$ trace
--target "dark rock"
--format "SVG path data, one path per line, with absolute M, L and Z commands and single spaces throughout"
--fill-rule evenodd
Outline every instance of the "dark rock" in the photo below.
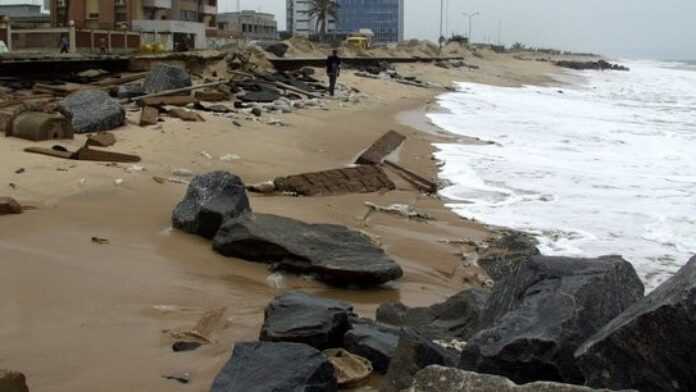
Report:
M 434 365 L 422 370 L 417 373 L 412 387 L 408 392 L 611 392 L 607 390 L 598 390 L 576 385 L 542 382 L 537 382 L 518 386 L 508 379 L 500 376 L 482 374 L 451 368 Z
M 632 265 L 619 256 L 609 256 L 592 259 L 535 256 L 518 265 L 515 271 L 494 288 L 483 315 L 483 324 L 486 328 L 470 339 L 462 354 L 460 367 L 466 370 L 505 376 L 519 383 L 526 383 L 540 380 L 581 384 L 584 379 L 576 365 L 573 355 L 582 342 L 595 333 L 613 318 L 642 297 L 644 288 Z
M 597 61 L 559 61 L 554 64 L 557 66 L 577 70 L 593 70 L 602 71 L 606 70 L 621 71 L 631 71 L 628 67 L 616 64 L 612 64 L 604 60 Z
M 280 93 L 274 90 L 268 88 L 264 88 L 257 91 L 249 91 L 242 95 L 238 97 L 241 101 L 246 102 L 253 102 L 268 103 L 276 101 L 280 97 Z
M 129 98 L 133 98 L 143 96 L 147 94 L 143 85 L 139 84 L 129 84 L 125 85 L 117 86 L 116 92 L 116 96 L 120 99 Z
M 414 330 L 405 327 L 402 331 L 396 351 L 392 359 L 387 373 L 379 392 L 400 392 L 408 388 L 412 385 L 413 378 L 418 371 L 431 365 L 454 366 L 457 362 L 459 353 L 453 350 L 446 349 Z
M 541 254 L 538 249 L 536 240 L 528 234 L 515 231 L 504 231 L 487 243 L 487 248 L 479 252 L 479 256 L 478 263 L 494 281 L 500 281 L 516 269 L 519 264 L 532 256 Z
M 260 341 L 279 341 L 303 343 L 321 350 L 343 346 L 343 336 L 350 327 L 349 318 L 353 316 L 353 308 L 350 304 L 337 301 L 313 296 L 300 292 L 289 292 L 274 299 L 265 309 L 264 320 L 260 335 Z
M 147 94 L 157 93 L 163 91 L 189 87 L 192 86 L 192 82 L 191 77 L 187 71 L 180 67 L 162 63 L 154 65 L 145 79 L 143 86 Z M 189 93 L 184 94 L 189 96 Z
M 252 109 L 251 112 L 254 116 L 259 117 L 262 115 L 262 110 L 260 108 L 256 107 Z
M 195 234 L 208 238 L 214 237 L 220 227 L 225 220 L 238 217 L 251 211 L 244 184 L 238 176 L 226 172 L 218 171 L 194 177 L 183 200 L 175 208 L 172 216 L 173 226 L 188 233 Z
M 5 392 L 29 392 L 28 385 L 27 387 L 25 375 L 19 372 L 12 371 L 0 369 L 0 391 Z
M 387 303 L 380 306 L 376 313 L 377 321 L 388 324 L 413 328 L 432 338 L 455 338 L 467 340 L 474 334 L 479 331 L 481 315 L 490 294 L 489 290 L 479 289 L 469 289 L 461 292 L 442 303 L 427 307 L 420 307 L 410 308 L 398 302 Z
M 347 351 L 365 358 L 371 362 L 375 371 L 381 373 L 385 373 L 389 367 L 390 362 L 396 350 L 399 341 L 400 329 L 392 326 L 390 326 L 365 319 L 359 319 L 352 322 L 352 328 L 345 335 L 343 341 L 343 345 Z
M 175 352 L 182 352 L 193 351 L 199 348 L 202 344 L 198 342 L 186 341 L 177 341 L 179 342 L 175 342 L 172 346 L 172 350 Z
M 260 41 L 255 44 L 267 52 L 271 53 L 278 57 L 284 57 L 284 56 L 289 48 L 287 44 L 281 42 L 265 41 Z
M 694 257 L 671 278 L 647 296 L 618 316 L 580 346 L 576 353 L 576 357 L 588 385 L 615 389 L 622 388 L 634 388 L 644 392 L 696 391 L 696 373 L 693 368 L 696 361 L 696 278 L 696 257 Z
M 124 125 L 125 121 L 125 111 L 121 106 L 118 101 L 110 97 L 106 92 L 99 90 L 81 90 L 68 96 L 61 101 L 58 106 L 58 111 L 70 120 L 75 133 L 84 133 L 104 131 L 110 130 Z
M 258 342 L 256 343 L 240 343 L 236 344 L 230 359 L 216 377 L 210 390 L 212 392 L 267 392 L 271 391 L 306 392 L 336 392 L 338 388 L 333 366 L 321 352 L 307 345 L 294 343 L 282 343 Z
M 376 286 L 401 277 L 403 273 L 402 269 L 366 236 L 344 226 L 324 224 L 309 224 L 288 218 L 265 214 L 255 214 L 225 221 L 213 241 L 213 249 L 226 256 L 267 263 L 276 263 L 279 268 L 296 272 L 317 274 L 319 279 L 328 283 L 340 286 Z

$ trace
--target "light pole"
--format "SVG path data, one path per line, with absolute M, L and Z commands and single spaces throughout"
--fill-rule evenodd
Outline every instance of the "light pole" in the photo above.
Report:
M 468 17 L 468 35 L 469 43 L 471 44 L 473 43 L 472 36 L 472 21 L 473 17 L 478 16 L 481 14 L 478 12 L 477 12 L 469 14 L 470 13 L 463 13 L 463 15 Z

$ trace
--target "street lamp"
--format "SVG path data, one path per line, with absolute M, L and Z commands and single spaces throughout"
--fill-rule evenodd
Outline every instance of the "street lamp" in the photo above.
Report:
M 473 43 L 472 36 L 472 21 L 473 17 L 478 16 L 481 14 L 478 12 L 477 12 L 469 14 L 470 13 L 463 13 L 463 15 L 468 17 L 468 35 L 469 43 L 471 44 Z

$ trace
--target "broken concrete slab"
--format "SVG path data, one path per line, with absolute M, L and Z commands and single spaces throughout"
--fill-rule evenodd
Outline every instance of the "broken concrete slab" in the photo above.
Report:
M 338 286 L 375 286 L 400 278 L 403 274 L 401 267 L 389 257 L 365 235 L 344 226 L 325 224 L 309 224 L 297 220 L 268 214 L 248 214 L 235 219 L 229 219 L 222 226 L 215 237 L 213 243 L 214 250 L 226 256 L 264 263 L 275 263 L 279 268 L 302 273 L 316 274 L 319 280 Z
M 364 152 L 360 155 L 356 161 L 357 164 L 375 165 L 380 164 L 384 161 L 385 158 L 395 151 L 402 145 L 406 138 L 406 137 L 393 130 L 390 130 L 379 139 Z
M 146 105 L 142 107 L 139 124 L 141 126 L 146 126 L 153 125 L 157 124 L 159 116 L 159 109 L 155 107 Z
M 45 113 L 41 112 L 27 111 L 16 116 L 12 122 L 11 128 L 5 135 L 33 141 L 41 141 L 59 139 L 72 139 L 74 136 L 73 128 L 69 120 L 62 115 Z
M 331 170 L 319 172 L 309 173 L 277 178 L 274 181 L 275 186 L 278 191 L 295 193 L 299 195 L 307 196 L 332 195 L 350 193 L 367 193 L 392 190 L 396 189 L 395 185 L 388 177 L 381 168 L 374 166 L 360 166 L 356 167 Z
M 163 63 L 154 65 L 145 79 L 143 86 L 147 94 L 157 93 L 162 91 L 183 88 L 192 86 L 192 82 L 190 74 L 183 68 Z
M 213 238 L 224 221 L 252 212 L 245 190 L 245 186 L 239 177 L 227 172 L 218 171 L 194 177 L 189 186 L 183 201 L 178 204 L 174 210 L 172 216 L 173 226 L 178 229 L 207 238 Z
M 260 334 L 260 341 L 266 341 L 304 343 L 320 350 L 342 346 L 344 334 L 350 329 L 349 319 L 355 316 L 352 305 L 344 302 L 318 297 L 297 291 L 293 291 L 274 298 L 264 310 L 264 321 Z
M 38 154 L 65 159 L 89 161 L 110 162 L 138 162 L 142 159 L 139 156 L 115 152 L 91 149 L 87 146 L 81 148 L 75 152 L 72 152 L 61 146 L 55 146 L 52 148 L 30 147 L 23 150 L 26 152 Z
M 9 197 L 0 197 L 0 215 L 21 214 L 23 210 L 22 206 L 14 199 Z
M 99 133 L 88 135 L 86 144 L 87 146 L 104 147 L 108 147 L 113 146 L 116 142 L 116 138 L 112 133 L 106 132 L 99 132 Z
M 61 101 L 58 106 L 58 111 L 70 120 L 75 133 L 85 133 L 112 130 L 125 124 L 125 111 L 121 106 L 118 101 L 112 98 L 105 92 L 101 90 L 83 90 L 72 94 Z

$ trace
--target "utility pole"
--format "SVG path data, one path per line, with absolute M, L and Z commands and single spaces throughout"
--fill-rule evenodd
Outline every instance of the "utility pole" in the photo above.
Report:
M 468 35 L 469 43 L 471 44 L 473 43 L 472 34 L 472 23 L 473 17 L 478 16 L 481 14 L 478 12 L 477 12 L 469 14 L 470 13 L 464 13 L 462 14 L 468 17 Z
M 241 0 L 237 0 L 236 4 L 237 8 L 237 12 L 240 12 L 241 10 Z
M 499 20 L 498 29 L 498 33 L 497 44 L 498 46 L 502 45 L 502 20 Z
M 440 19 L 440 34 L 438 39 L 439 45 L 440 43 L 440 48 L 442 48 L 444 39 L 443 34 L 443 18 L 444 4 L 444 0 L 441 0 Z

